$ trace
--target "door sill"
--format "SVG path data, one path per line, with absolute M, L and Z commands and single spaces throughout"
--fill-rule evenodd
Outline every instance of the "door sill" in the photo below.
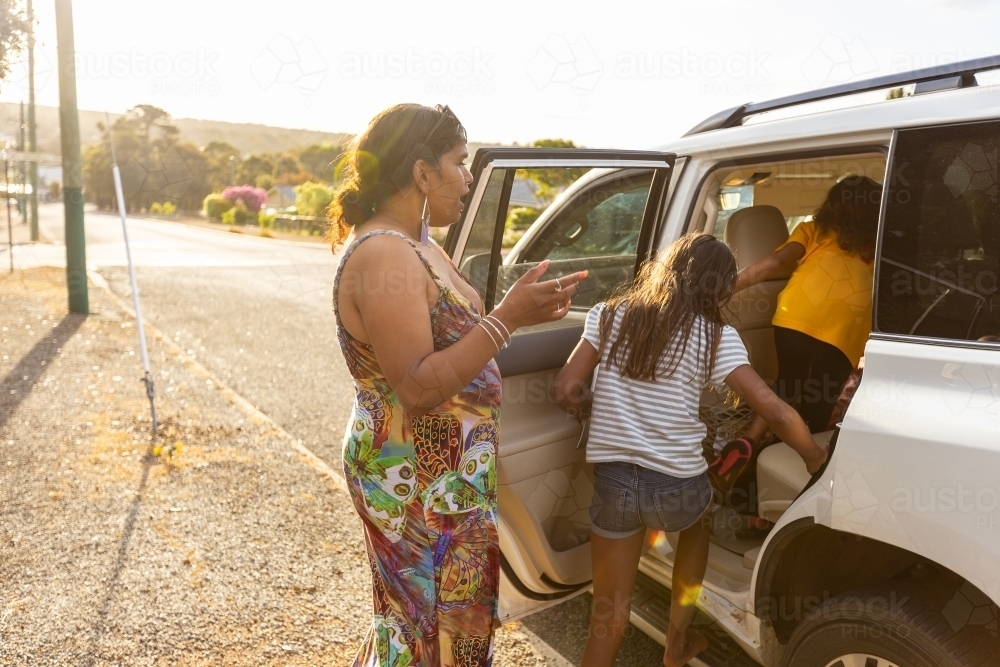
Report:
M 631 622 L 663 646 L 667 645 L 665 630 L 668 626 L 671 600 L 671 591 L 640 571 L 637 575 L 633 596 L 631 614 Z M 709 648 L 688 664 L 695 667 L 761 667 L 738 644 L 731 636 L 702 612 L 697 612 L 694 625 L 709 638 Z

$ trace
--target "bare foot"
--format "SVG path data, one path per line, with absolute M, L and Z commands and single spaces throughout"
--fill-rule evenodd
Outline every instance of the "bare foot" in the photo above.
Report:
M 683 640 L 683 645 L 672 645 L 668 646 L 664 653 L 663 662 L 664 667 L 682 667 L 688 663 L 693 658 L 707 649 L 709 643 L 707 638 L 701 632 L 688 628 L 684 633 Z

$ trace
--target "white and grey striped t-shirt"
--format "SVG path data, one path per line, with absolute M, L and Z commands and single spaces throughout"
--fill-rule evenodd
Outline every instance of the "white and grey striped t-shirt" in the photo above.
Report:
M 747 351 L 737 331 L 730 326 L 724 326 L 714 368 L 709 376 L 703 362 L 705 346 L 701 318 L 695 323 L 682 358 L 673 375 L 666 375 L 668 355 L 660 362 L 661 369 L 655 382 L 622 377 L 617 363 L 606 368 L 609 351 L 618 333 L 624 308 L 619 308 L 614 321 L 611 336 L 602 353 L 595 387 L 587 451 L 587 462 L 630 462 L 676 477 L 686 478 L 698 475 L 708 469 L 700 447 L 708 429 L 699 419 L 699 407 L 702 390 L 708 386 L 721 387 L 729 374 L 738 367 L 749 363 Z M 600 350 L 599 320 L 605 303 L 599 303 L 588 313 L 582 338 Z

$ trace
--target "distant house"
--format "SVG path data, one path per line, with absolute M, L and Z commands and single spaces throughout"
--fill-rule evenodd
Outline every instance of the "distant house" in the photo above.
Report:
M 544 209 L 548 204 L 535 197 L 539 187 L 535 181 L 524 178 L 515 178 L 513 182 L 509 202 L 509 208 L 522 207 L 526 207 L 538 209 Z
M 296 194 L 293 186 L 282 185 L 278 185 L 270 188 L 267 192 L 266 208 L 283 209 L 294 205 L 296 198 Z

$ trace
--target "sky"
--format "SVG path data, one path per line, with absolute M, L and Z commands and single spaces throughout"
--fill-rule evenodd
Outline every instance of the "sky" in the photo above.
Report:
M 616 0 L 612 2 L 382 2 L 170 0 L 75 0 L 74 13 L 79 108 L 120 112 L 141 102 L 160 106 L 177 118 L 202 118 L 351 133 L 360 131 L 378 111 L 396 102 L 447 103 L 466 126 L 471 141 L 524 143 L 540 138 L 564 138 L 591 147 L 650 148 L 679 136 L 706 117 L 724 108 L 857 79 L 1000 53 L 1000 1 L 923 0 L 698 2 Z M 39 45 L 36 68 L 38 104 L 58 105 L 53 0 L 36 0 Z M 7 82 L 0 83 L 0 101 L 26 99 L 26 70 L 16 64 Z

